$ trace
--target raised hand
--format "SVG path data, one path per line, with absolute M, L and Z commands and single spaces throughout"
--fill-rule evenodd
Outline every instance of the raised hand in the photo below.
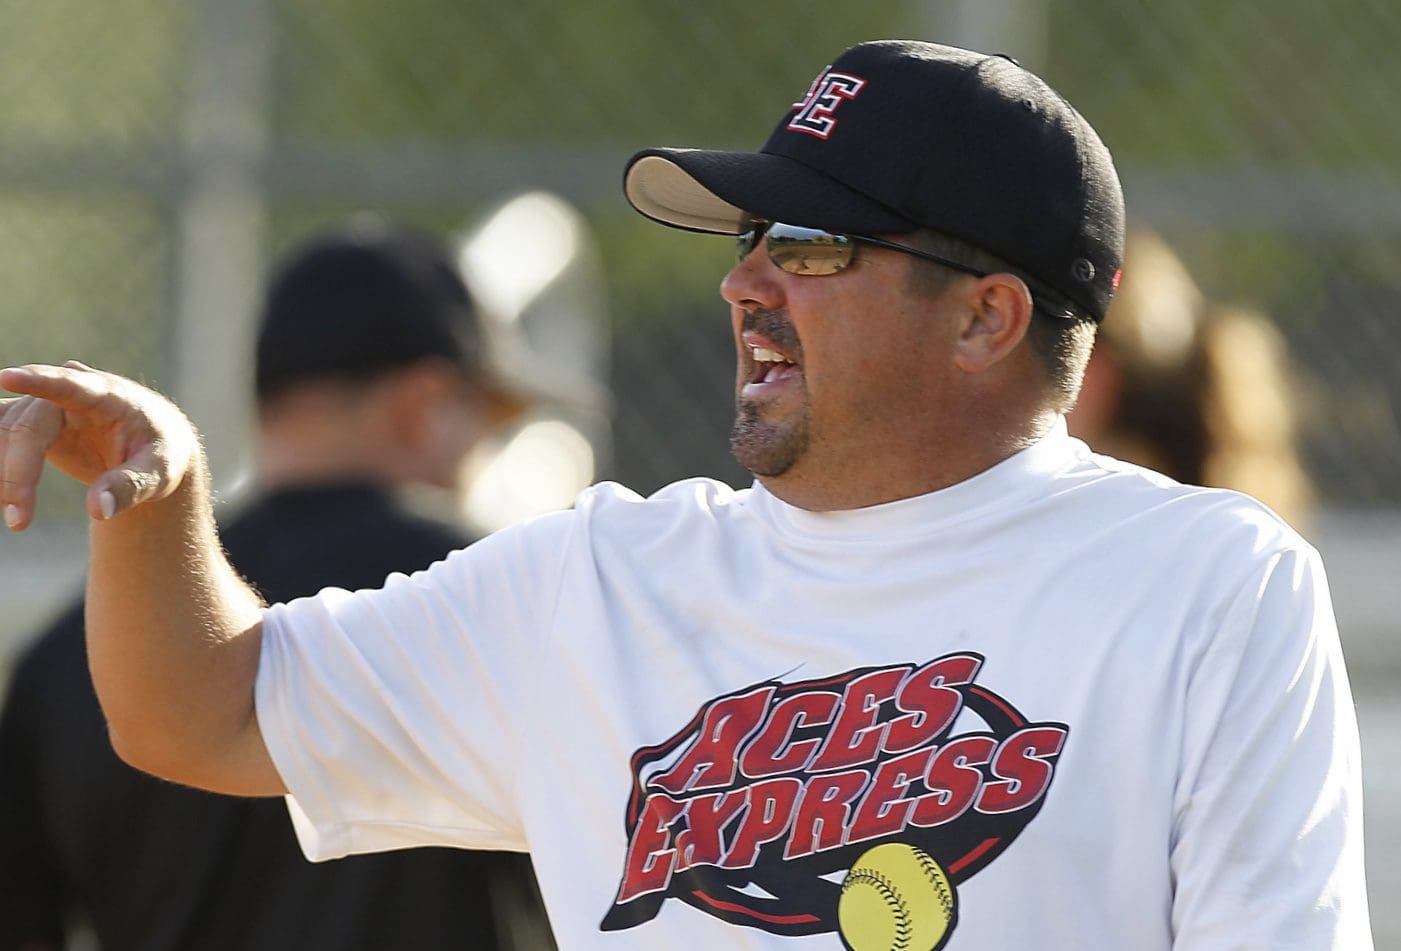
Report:
M 199 438 L 193 426 L 175 405 L 161 395 L 126 378 L 71 361 L 62 366 L 33 365 L 0 370 L 0 387 L 22 396 L 0 400 L 0 509 L 10 530 L 24 530 L 33 519 L 38 488 L 45 461 L 89 486 L 86 509 L 94 519 L 109 519 L 137 505 L 172 494 L 199 459 Z

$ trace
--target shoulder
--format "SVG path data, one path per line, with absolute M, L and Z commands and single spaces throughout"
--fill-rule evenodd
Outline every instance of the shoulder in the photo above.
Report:
M 605 550 L 630 560 L 643 561 L 674 543 L 689 547 L 704 534 L 719 531 L 743 510 L 749 490 L 737 490 L 717 480 L 698 478 L 673 483 L 646 497 L 615 482 L 600 482 L 579 493 L 572 508 L 542 515 L 499 530 L 449 560 L 469 563 L 504 557 L 547 561 L 581 556 L 592 559 Z
M 1087 531 L 1102 530 L 1120 539 L 1136 539 L 1138 547 L 1161 550 L 1181 561 L 1224 559 L 1237 563 L 1261 564 L 1282 552 L 1299 552 L 1312 561 L 1318 557 L 1315 549 L 1293 527 L 1259 500 L 1238 491 L 1181 484 L 1162 474 L 1103 455 L 1087 453 L 1058 482 L 1057 497 Z
M 330 585 L 353 588 L 377 585 L 390 572 L 422 569 L 471 542 L 471 537 L 455 525 L 415 507 L 399 495 L 374 486 L 351 484 L 307 487 L 273 493 L 247 508 L 220 531 L 231 561 L 272 600 L 285 600 Z
M 574 508 L 592 531 L 641 529 L 653 532 L 684 528 L 697 528 L 722 524 L 742 514 L 751 489 L 738 490 L 720 481 L 706 478 L 693 478 L 672 483 L 645 497 L 616 483 L 605 482 L 594 485 L 579 496 Z

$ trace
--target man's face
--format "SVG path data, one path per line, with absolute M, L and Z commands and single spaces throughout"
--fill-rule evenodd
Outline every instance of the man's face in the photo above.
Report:
M 730 304 L 738 357 L 735 422 L 730 443 L 737 460 L 772 486 L 780 481 L 861 479 L 884 466 L 900 466 L 915 455 L 938 450 L 923 440 L 937 429 L 937 416 L 945 410 L 955 323 L 945 318 L 947 294 L 934 298 L 912 291 L 910 267 L 934 266 L 898 252 L 863 246 L 846 270 L 827 276 L 792 275 L 772 264 L 762 243 L 723 279 L 721 294 Z

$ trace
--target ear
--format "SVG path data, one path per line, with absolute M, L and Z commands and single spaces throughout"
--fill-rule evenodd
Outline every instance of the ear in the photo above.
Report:
M 411 445 L 418 445 L 433 438 L 435 410 L 442 401 L 448 398 L 454 383 L 450 370 L 432 361 L 423 361 L 397 370 L 386 376 L 380 397 L 399 439 Z
M 968 285 L 967 295 L 968 311 L 957 342 L 956 365 L 965 372 L 981 373 L 998 364 L 1014 350 L 1025 336 L 1032 317 L 1032 298 L 1026 284 L 1013 274 L 1000 272 L 985 276 Z

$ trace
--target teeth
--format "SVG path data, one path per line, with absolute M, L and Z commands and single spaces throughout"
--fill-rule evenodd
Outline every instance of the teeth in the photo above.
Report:
M 753 359 L 757 362 L 778 363 L 791 363 L 788 359 L 776 352 L 762 347 L 754 347 L 752 350 Z

